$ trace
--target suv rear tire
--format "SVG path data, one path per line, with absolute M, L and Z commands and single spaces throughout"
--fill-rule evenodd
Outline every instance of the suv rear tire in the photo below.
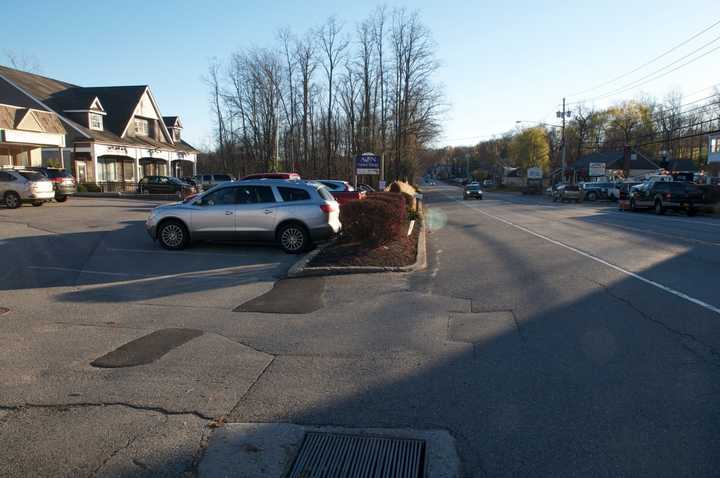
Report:
M 36 201 L 32 202 L 32 204 L 33 207 L 37 207 L 42 206 L 44 202 L 42 201 Z
M 67 201 L 68 197 L 67 195 L 59 195 L 55 197 L 55 199 L 56 201 L 61 203 Z
M 16 193 L 12 191 L 5 193 L 4 198 L 5 204 L 8 209 L 14 209 L 19 208 L 22 204 L 20 196 Z
M 597 193 L 595 192 L 589 192 L 586 197 L 589 201 L 593 202 L 597 200 Z
M 297 223 L 291 223 L 281 226 L 277 233 L 277 239 L 279 244 L 284 251 L 289 254 L 299 254 L 309 249 L 311 244 L 310 235 L 305 227 Z
M 188 246 L 189 240 L 189 233 L 183 222 L 176 220 L 169 220 L 162 222 L 158 228 L 157 237 L 162 248 L 169 250 L 181 250 Z

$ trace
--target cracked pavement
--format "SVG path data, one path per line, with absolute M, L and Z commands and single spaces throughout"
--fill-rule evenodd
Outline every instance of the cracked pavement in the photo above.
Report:
M 140 224 L 151 204 L 131 201 L 74 199 L 65 204 L 0 212 L 0 259 L 11 267 L 0 272 L 0 306 L 11 310 L 0 318 L 0 476 L 202 476 L 213 423 L 294 423 L 299 425 L 447 430 L 455 439 L 466 476 L 709 476 L 720 470 L 720 411 L 715 402 L 720 393 L 720 315 L 542 238 L 560 242 L 711 305 L 720 306 L 715 289 L 720 220 L 620 213 L 605 205 L 555 205 L 542 199 L 489 193 L 482 202 L 462 203 L 458 189 L 439 185 L 428 192 L 428 270 L 415 273 L 328 277 L 321 289 L 323 308 L 310 314 L 233 312 L 238 305 L 268 292 L 295 260 L 272 248 L 202 244 L 183 253 L 167 253 L 153 246 Z M 205 332 L 148 364 L 130 368 L 96 369 L 89 363 L 126 343 L 163 328 L 190 328 Z

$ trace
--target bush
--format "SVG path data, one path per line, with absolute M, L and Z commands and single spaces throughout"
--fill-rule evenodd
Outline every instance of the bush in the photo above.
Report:
M 403 236 L 406 214 L 404 201 L 387 197 L 381 199 L 377 197 L 371 197 L 365 200 L 348 202 L 340 207 L 340 218 L 343 228 L 343 232 L 349 235 L 352 239 L 356 240 L 369 247 L 376 247 L 399 238 Z
M 101 192 L 101 188 L 97 185 L 93 183 L 81 183 L 77 185 L 77 191 L 82 193 L 87 192 L 95 193 L 97 192 Z
M 387 202 L 398 207 L 404 210 L 407 208 L 407 204 L 406 199 L 404 195 L 400 193 L 388 192 L 371 192 L 366 195 L 367 199 L 372 199 Z

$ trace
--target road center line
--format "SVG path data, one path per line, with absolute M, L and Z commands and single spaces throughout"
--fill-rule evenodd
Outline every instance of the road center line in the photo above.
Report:
M 488 213 L 450 196 L 445 196 L 455 201 L 486 216 L 496 220 L 539 238 L 597 262 L 624 274 L 697 305 L 715 313 L 720 315 L 720 308 L 719 308 L 674 289 L 644 277 L 636 273 L 627 270 L 591 254 L 531 230 L 501 217 Z

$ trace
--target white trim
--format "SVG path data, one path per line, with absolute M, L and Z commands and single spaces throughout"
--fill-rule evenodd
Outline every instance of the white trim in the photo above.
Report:
M 14 87 L 27 96 L 32 99 L 45 108 L 49 111 L 57 115 L 59 119 L 67 124 L 73 129 L 80 133 L 84 138 L 92 139 L 92 137 L 83 132 L 77 124 L 65 118 L 56 111 L 49 107 L 44 103 L 21 87 L 0 73 L 0 77 Z
M 107 112 L 103 111 L 88 109 L 78 109 L 76 110 L 63 110 L 63 113 L 92 113 L 105 116 L 107 115 Z
M 148 86 L 146 90 L 152 102 L 158 116 L 158 122 L 161 126 L 167 138 L 169 138 L 170 144 L 175 144 L 175 143 L 166 126 L 163 119 L 161 112 L 152 92 Z
M 105 112 L 105 110 L 101 103 L 99 99 L 100 98 L 96 96 L 90 106 L 90 108 L 91 110 L 96 103 L 100 109 L 100 111 Z

